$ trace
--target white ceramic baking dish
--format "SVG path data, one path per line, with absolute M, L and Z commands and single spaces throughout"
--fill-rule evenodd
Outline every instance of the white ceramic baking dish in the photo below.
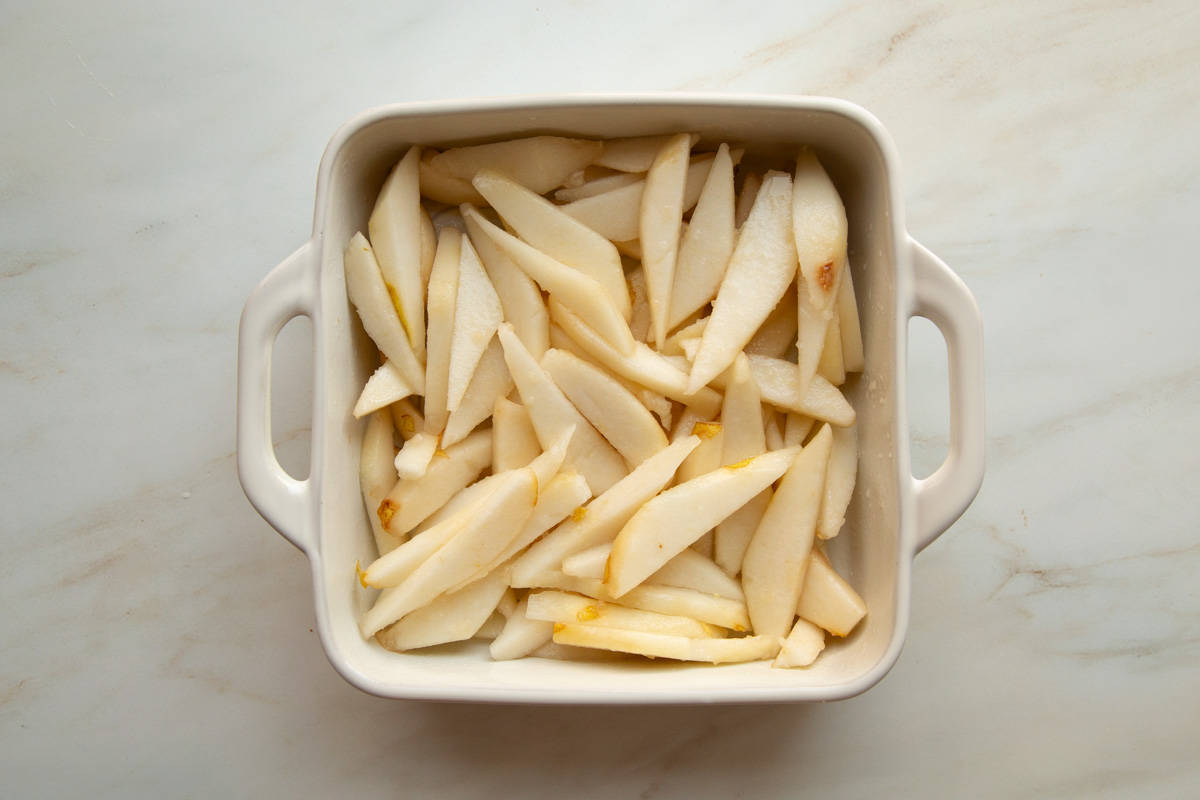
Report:
M 984 470 L 984 413 L 982 325 L 978 308 L 964 284 L 945 264 L 906 234 L 894 144 L 879 122 L 863 109 L 844 101 L 815 97 L 649 94 L 557 96 L 409 104 L 367 110 L 335 133 L 320 163 L 312 237 L 267 276 L 247 300 L 240 327 L 238 389 L 238 469 L 245 492 L 258 512 L 310 558 L 320 638 L 332 663 L 347 680 L 365 691 L 386 697 L 533 703 L 679 703 L 822 701 L 850 697 L 877 684 L 898 657 L 909 619 L 911 559 L 959 517 L 979 490 Z M 605 137 L 682 131 L 697 131 L 709 145 L 726 141 L 786 160 L 803 143 L 816 148 L 845 199 L 849 222 L 851 260 L 863 323 L 867 371 L 846 387 L 859 416 L 861 457 L 858 485 L 843 534 L 829 544 L 830 558 L 865 598 L 871 612 L 853 636 L 832 643 L 811 669 L 773 669 L 765 662 L 717 667 L 672 663 L 577 663 L 538 659 L 491 663 L 480 641 L 423 652 L 397 655 L 361 638 L 355 623 L 367 599 L 355 579 L 354 560 L 370 561 L 373 545 L 358 486 L 357 468 L 362 427 L 349 412 L 377 357 L 347 300 L 342 267 L 342 247 L 365 222 L 387 171 L 410 144 L 442 145 L 480 142 L 534 133 Z M 910 316 L 926 316 L 942 330 L 949 351 L 950 443 L 948 459 L 931 477 L 920 481 L 911 476 L 906 415 L 906 330 Z M 288 320 L 299 315 L 311 317 L 314 339 L 313 411 L 310 477 L 297 481 L 280 468 L 272 449 L 269 417 L 270 357 L 275 335 Z

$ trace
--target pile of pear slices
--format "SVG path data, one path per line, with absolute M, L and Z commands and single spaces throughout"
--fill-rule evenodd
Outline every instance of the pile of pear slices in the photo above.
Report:
M 847 224 L 841 197 L 813 152 L 802 150 L 788 172 L 743 167 L 741 151 L 693 152 L 698 136 L 682 134 L 606 141 L 541 136 L 441 151 L 412 147 L 388 175 L 368 221 L 368 237 L 358 232 L 344 250 L 348 294 L 382 359 L 352 412 L 366 421 L 359 478 L 380 557 L 358 572 L 363 587 L 381 589 L 360 620 L 361 633 L 391 650 L 404 651 L 477 637 L 491 639 L 492 658 L 548 657 L 592 659 L 617 653 L 716 663 L 771 659 L 782 667 L 808 666 L 824 648 L 826 633 L 846 637 L 867 613 L 861 597 L 831 566 L 818 544 L 838 534 L 856 482 L 856 413 L 837 387 L 863 367 L 863 347 L 851 274 L 846 266 Z

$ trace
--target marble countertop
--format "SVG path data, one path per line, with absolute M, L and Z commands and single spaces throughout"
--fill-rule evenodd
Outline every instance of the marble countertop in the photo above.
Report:
M 285 9 L 48 2 L 7 8 L 0 38 L 0 332 L 1 543 L 0 774 L 10 796 L 354 796 L 785 797 L 807 792 L 828 797 L 1184 797 L 1200 783 L 1200 592 L 1200 511 L 1195 484 L 1200 471 L 1200 269 L 1200 84 L 1196 80 L 1200 18 L 1193 3 L 755 3 L 749 16 L 724 3 L 506 4 L 291 4 Z M 857 699 L 824 706 L 664 709 L 479 707 L 375 700 L 350 687 L 329 667 L 315 634 L 309 571 L 303 556 L 268 527 L 244 500 L 234 469 L 235 336 L 242 303 L 262 275 L 308 237 L 316 162 L 335 127 L 363 107 L 401 100 L 561 91 L 633 89 L 808 93 L 842 96 L 870 108 L 890 129 L 900 150 L 909 229 L 962 275 L 981 303 L 988 333 L 989 471 L 979 498 L 959 523 L 915 561 L 911 632 L 898 665 L 879 686 Z M 928 472 L 946 449 L 945 353 L 932 325 L 913 323 L 910 391 L 915 465 Z M 308 410 L 306 329 L 297 323 L 284 330 L 277 365 L 277 430 L 285 463 L 303 470 Z

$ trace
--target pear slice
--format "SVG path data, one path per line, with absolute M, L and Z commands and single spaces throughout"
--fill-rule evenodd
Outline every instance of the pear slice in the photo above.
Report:
M 485 170 L 495 170 L 538 194 L 543 194 L 564 184 L 570 176 L 592 163 L 603 152 L 604 146 L 602 142 L 551 136 L 536 136 L 480 145 L 452 148 L 432 157 L 429 162 L 431 167 L 462 181 L 470 182 L 478 172 Z
M 794 182 L 792 209 L 794 237 L 798 259 L 811 307 L 821 318 L 828 320 L 834 312 L 837 289 L 845 263 L 847 250 L 847 220 L 844 205 L 835 187 L 814 153 L 806 147 L 798 156 Z
M 371 246 L 361 233 L 356 233 L 344 250 L 344 269 L 348 296 L 355 307 L 366 332 L 388 361 L 392 362 L 418 394 L 425 392 L 425 381 L 423 368 L 416 356 L 391 299 Z
M 527 612 L 529 598 L 522 599 L 514 612 L 509 615 L 500 634 L 492 641 L 489 650 L 492 659 L 497 661 L 518 659 L 529 655 L 552 640 L 553 623 L 528 617 Z
M 462 490 L 473 482 L 492 460 L 492 432 L 485 429 L 471 434 L 462 441 L 446 448 L 446 458 L 434 458 L 421 479 L 398 481 L 378 508 L 378 515 L 386 528 L 393 536 L 402 537 L 437 511 Z
M 742 187 L 737 199 L 735 214 L 735 224 L 738 229 L 742 228 L 749 216 L 762 184 L 763 173 L 753 171 L 746 174 L 743 180 Z
M 784 358 L 793 346 L 797 345 L 798 323 L 797 296 L 795 291 L 787 290 L 778 304 L 744 348 L 746 354 L 767 356 L 775 358 Z
M 661 394 L 653 391 L 630 380 L 625 376 L 615 373 L 603 365 L 569 336 L 557 324 L 551 324 L 550 341 L 552 347 L 569 353 L 599 370 L 612 379 L 616 381 L 629 392 L 637 397 L 642 404 L 659 418 L 661 424 L 665 429 L 670 427 L 670 422 L 673 412 L 672 402 Z
M 365 385 L 353 410 L 353 417 L 360 418 L 415 394 L 413 388 L 404 378 L 401 372 L 389 361 L 385 361 L 372 375 Z
M 680 242 L 669 309 L 667 329 L 673 329 L 715 297 L 734 248 L 735 243 L 733 166 L 727 144 L 722 144 L 718 151 L 687 229 Z
M 483 232 L 480 222 L 483 216 L 472 206 L 463 206 L 461 210 L 472 243 L 500 299 L 505 319 L 511 322 L 517 335 L 534 356 L 540 359 L 548 346 L 549 316 L 540 290 L 531 278 L 515 264 L 493 240 Z
M 643 255 L 642 260 L 649 300 L 654 343 L 660 344 L 665 340 L 670 316 L 670 303 L 678 251 L 691 139 L 688 134 L 678 134 L 668 139 L 662 146 L 648 171 L 640 207 L 639 232 Z
M 832 448 L 817 527 L 817 536 L 823 540 L 835 537 L 843 525 L 846 511 L 852 496 L 856 481 L 858 459 L 856 426 L 834 429 Z
M 510 401 L 504 397 L 498 397 L 495 401 L 492 417 L 492 432 L 493 440 L 492 471 L 497 473 L 526 464 L 540 452 L 541 448 L 528 413 L 522 405 Z
M 630 468 L 634 468 L 644 460 L 667 446 L 667 437 L 654 417 L 636 397 L 601 370 L 562 350 L 552 349 L 546 353 L 541 365 L 571 402 L 621 455 Z
M 845 382 L 846 378 L 839 317 L 836 313 L 830 320 L 826 328 L 826 335 L 817 368 L 817 373 L 823 376 L 833 385 L 840 386 Z
M 561 204 L 565 204 L 598 195 L 639 182 L 645 177 L 643 173 L 617 173 L 604 175 L 586 181 L 579 186 L 562 188 L 555 191 L 554 200 Z
M 515 263 L 554 298 L 577 314 L 621 354 L 627 355 L 633 348 L 634 340 L 624 316 L 596 280 L 554 259 L 513 236 L 479 215 L 475 216 L 483 236 L 489 238 Z
M 607 542 L 583 550 L 564 559 L 561 568 L 564 574 L 574 577 L 602 580 L 608 557 L 611 551 L 611 542 Z
M 421 152 L 420 146 L 412 146 L 397 164 L 386 179 L 368 221 L 368 231 L 384 280 L 418 362 L 425 359 L 425 331 L 424 286 L 421 279 L 422 257 L 422 224 L 418 168 Z
M 797 358 L 798 392 L 802 395 L 806 394 L 809 384 L 818 370 L 828 334 L 830 319 L 814 307 L 808 294 L 807 281 L 797 280 L 797 321 L 798 325 L 797 346 Z
M 425 474 L 433 457 L 440 447 L 438 435 L 423 432 L 415 435 L 406 441 L 395 457 L 394 464 L 400 479 L 405 480 L 417 480 Z
M 786 416 L 783 440 L 785 446 L 795 446 L 802 445 L 815 425 L 815 420 L 805 415 L 792 412 Z M 835 444 L 836 442 L 836 430 L 835 432 Z
M 825 647 L 825 632 L 817 626 L 803 619 L 798 619 L 789 634 L 771 666 L 780 668 L 803 667 L 811 665 Z
M 471 493 L 471 502 L 460 507 L 452 514 L 426 530 L 419 532 L 373 562 L 358 576 L 361 584 L 368 587 L 385 589 L 376 602 L 384 601 L 384 596 L 391 594 L 419 567 L 469 523 L 474 510 L 487 496 L 489 492 Z M 489 491 L 496 486 L 494 481 L 488 485 Z
M 394 429 L 405 442 L 418 432 L 422 431 L 424 426 L 424 417 L 407 398 L 396 402 L 391 405 L 389 410 L 392 417 Z
M 455 228 L 444 228 L 440 233 L 433 267 L 428 288 L 427 360 L 426 364 L 424 402 L 425 432 L 435 434 L 442 432 L 448 417 L 448 389 L 450 361 L 462 249 L 462 235 Z
M 420 191 L 422 195 L 438 203 L 454 205 L 465 203 L 479 203 L 483 200 L 469 181 L 454 176 L 443 166 L 433 165 L 434 152 L 427 150 L 422 156 L 419 168 Z
M 503 320 L 503 311 L 499 297 L 468 238 L 461 240 L 461 252 L 451 340 L 447 390 L 447 408 L 452 413 L 459 407 L 484 352 L 493 338 L 497 328 Z
M 697 437 L 687 437 L 670 445 L 645 461 L 606 491 L 597 495 L 591 502 L 536 543 L 513 563 L 511 580 L 514 587 L 528 587 L 537 575 L 548 570 L 558 569 L 566 557 L 594 545 L 610 541 L 641 505 L 660 491 L 671 479 L 679 465 L 700 442 Z
M 760 395 L 750 371 L 748 360 L 744 354 L 739 354 L 730 370 L 731 375 L 724 400 L 721 419 L 723 434 L 721 463 L 730 464 L 759 455 L 766 451 L 766 444 Z M 771 498 L 772 492 L 768 486 L 717 526 L 714 539 L 714 561 L 729 575 L 736 575 L 740 570 L 745 551 Z
M 809 562 L 802 593 L 796 610 L 798 615 L 837 636 L 844 637 L 850 634 L 867 613 L 866 605 L 857 593 L 832 567 L 824 555 L 815 550 Z
M 493 413 L 496 401 L 505 398 L 513 389 L 513 381 L 507 367 L 499 340 L 494 335 L 480 358 L 459 406 L 450 413 L 440 445 L 444 448 L 460 441 Z
M 603 150 L 593 163 L 597 165 L 627 173 L 642 173 L 649 170 L 659 152 L 674 137 L 670 134 L 613 139 L 605 141 Z M 700 137 L 696 134 L 688 134 L 689 148 L 697 143 Z
M 712 638 L 721 634 L 718 629 L 689 618 L 630 608 L 575 594 L 552 590 L 534 592 L 529 595 L 526 614 L 529 618 L 554 623 L 579 624 L 600 627 L 642 631 L 697 638 Z
M 766 444 L 769 451 L 779 450 L 787 446 L 784 435 L 780 412 L 768 408 L 765 417 L 764 425 Z
M 695 591 L 744 602 L 744 596 L 739 583 L 728 575 L 711 560 L 689 548 L 685 548 L 656 572 L 646 582 L 650 584 L 690 589 Z M 572 555 L 563 561 L 562 572 L 568 576 L 601 580 L 612 548 L 611 543 L 604 543 Z
M 786 635 L 794 617 L 813 543 L 832 441 L 831 429 L 825 424 L 808 446 L 795 458 L 775 493 L 747 549 L 742 565 L 742 582 L 748 609 L 755 632 L 780 637 Z
M 648 342 L 651 320 L 644 272 L 640 265 L 630 271 L 627 275 L 629 293 L 632 299 L 632 309 L 630 323 L 631 331 L 637 341 Z
M 609 560 L 606 587 L 613 597 L 619 598 L 642 582 L 704 533 L 715 526 L 784 474 L 796 453 L 797 449 L 784 449 L 726 466 L 671 488 L 646 503 L 626 524 L 615 539 Z
M 864 349 L 860 322 L 851 269 L 848 262 L 842 274 L 842 280 L 838 290 L 837 308 L 838 312 L 838 323 L 841 334 L 844 368 L 847 373 L 860 372 L 864 369 Z
M 740 234 L 702 337 L 701 347 L 694 360 L 688 386 L 693 392 L 706 385 L 727 368 L 773 310 L 796 275 L 796 254 L 791 228 L 792 187 L 790 177 L 781 173 L 768 173 L 761 188 L 750 216 Z
M 360 487 L 379 555 L 383 555 L 396 547 L 402 540 L 386 531 L 376 511 L 396 482 L 397 476 L 393 462 L 393 428 L 390 414 L 386 411 L 376 411 L 369 416 L 363 438 L 359 466 Z
M 504 176 L 486 169 L 475 176 L 473 183 L 476 188 L 520 238 L 552 258 L 592 278 L 606 290 L 610 299 L 628 321 L 631 305 L 619 254 L 611 242 L 564 212 L 554 204 Z
M 403 651 L 469 639 L 474 636 L 491 615 L 506 590 L 505 576 L 501 573 L 488 576 L 455 592 L 445 594 L 376 634 L 377 641 L 388 650 Z
M 707 662 L 715 664 L 753 661 L 772 658 L 780 647 L 778 638 L 761 636 L 721 639 L 700 639 L 656 633 L 608 628 L 577 624 L 573 625 L 555 624 L 553 636 L 554 643 L 643 655 L 653 658 L 669 658 L 674 660 Z
M 618 599 L 610 594 L 601 580 L 568 576 L 556 569 L 539 573 L 530 580 L 533 587 L 558 589 L 579 594 L 628 607 L 688 618 L 740 632 L 748 630 L 750 623 L 745 602 L 685 588 L 647 584 L 642 584 Z
M 369 637 L 409 613 L 428 604 L 440 595 L 473 574 L 481 564 L 489 563 L 518 533 L 533 511 L 537 494 L 537 480 L 532 469 L 525 468 L 504 473 L 496 488 L 465 515 L 467 519 L 458 529 L 454 536 L 408 576 L 395 592 L 380 596 L 373 607 L 364 614 L 361 625 L 363 635 Z
M 759 388 L 763 402 L 783 410 L 800 413 L 842 427 L 854 424 L 856 416 L 853 408 L 837 388 L 819 375 L 814 376 L 805 395 L 801 396 L 799 392 L 799 378 L 795 364 L 784 360 L 754 355 L 748 356 L 752 375 Z M 726 384 L 726 375 L 718 375 L 712 385 L 723 389 Z
M 582 474 L 595 492 L 603 492 L 627 474 L 625 463 L 618 452 L 590 425 L 556 385 L 550 376 L 533 358 L 516 336 L 511 326 L 506 323 L 499 328 L 499 335 L 508 367 L 542 446 L 548 446 L 570 429 L 575 428 L 567 455 L 567 464 Z
M 708 414 L 716 414 L 720 404 L 720 395 L 706 386 L 692 393 L 687 390 L 688 375 L 645 344 L 636 342 L 632 354 L 624 355 L 611 346 L 579 317 L 562 305 L 552 300 L 550 306 L 554 320 L 590 357 L 614 373 L 658 393 Z
M 687 352 L 682 344 L 689 340 L 694 340 L 698 343 L 708 322 L 708 316 L 698 319 L 680 328 L 670 335 L 659 350 L 664 355 L 687 356 Z

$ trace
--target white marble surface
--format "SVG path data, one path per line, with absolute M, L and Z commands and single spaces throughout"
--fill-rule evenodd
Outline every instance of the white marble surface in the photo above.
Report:
M 239 4 L 69 3 L 8 4 L 0 28 L 0 449 L 0 543 L 0 772 L 5 796 L 294 796 L 787 797 L 807 790 L 828 797 L 1184 797 L 1200 787 L 1200 556 L 1198 508 L 1200 218 L 1200 18 L 1192 3 L 755 3 L 747 18 L 723 3 L 492 4 L 297 3 L 245 12 Z M 330 669 L 314 634 L 307 563 L 245 503 L 233 470 L 235 324 L 252 285 L 308 235 L 316 161 L 336 125 L 365 106 L 406 99 L 602 89 L 690 89 L 831 94 L 862 103 L 891 129 L 902 157 L 910 230 L 962 274 L 986 314 L 991 443 L 985 489 L 963 520 L 917 560 L 909 642 L 894 672 L 865 696 L 830 706 L 639 710 L 476 707 L 380 701 L 355 691 Z M 912 394 L 915 462 L 929 470 L 945 445 L 944 353 L 931 327 L 914 325 Z M 288 329 L 277 382 L 280 434 L 289 463 L 303 463 L 307 393 L 304 337 Z

